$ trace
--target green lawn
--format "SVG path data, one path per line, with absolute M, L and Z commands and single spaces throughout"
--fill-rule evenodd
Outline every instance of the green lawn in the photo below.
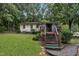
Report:
M 38 42 L 32 40 L 33 35 L 31 34 L 0 34 L 0 56 L 32 56 L 39 55 L 39 53 L 41 50 L 40 46 Z
M 72 44 L 79 44 L 79 38 L 72 38 L 70 42 Z

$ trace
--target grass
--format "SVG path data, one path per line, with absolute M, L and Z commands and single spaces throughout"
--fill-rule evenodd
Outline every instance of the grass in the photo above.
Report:
M 32 40 L 33 35 L 31 34 L 0 34 L 0 56 L 32 56 L 39 55 L 39 53 L 41 50 L 40 46 L 38 42 Z
M 79 44 L 79 38 L 72 38 L 70 42 L 72 44 Z

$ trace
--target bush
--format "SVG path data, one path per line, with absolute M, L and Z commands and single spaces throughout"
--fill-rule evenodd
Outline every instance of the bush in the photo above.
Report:
M 61 25 L 61 29 L 62 27 L 61 31 L 64 32 L 70 32 L 69 27 L 68 25 Z
M 36 34 L 36 33 L 35 29 L 30 30 L 32 31 L 32 34 Z
M 33 40 L 38 41 L 39 41 L 40 35 L 40 33 L 37 33 L 33 38 Z
M 62 43 L 66 44 L 70 42 L 68 41 L 70 41 L 72 37 L 72 33 L 69 31 L 63 31 L 62 33 L 61 31 L 62 37 Z
M 32 31 L 32 34 L 38 34 L 40 32 L 35 30 L 35 29 L 30 30 Z

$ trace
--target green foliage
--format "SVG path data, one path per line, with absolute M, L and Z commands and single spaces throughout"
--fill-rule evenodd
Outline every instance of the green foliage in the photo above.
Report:
M 67 25 L 62 25 L 61 31 L 60 35 L 61 33 L 61 37 L 62 43 L 66 44 L 69 43 L 72 37 L 72 34 L 70 30 L 69 31 L 69 26 Z
M 31 29 L 33 35 L 34 33 L 35 35 L 36 31 L 35 29 Z
M 72 33 L 69 31 L 62 31 L 61 33 L 62 37 L 61 40 L 62 38 L 62 43 L 66 44 L 69 43 L 72 37 Z
M 3 33 L 6 29 L 4 26 L 0 26 L 0 33 Z
M 68 3 L 66 4 L 60 4 L 56 3 L 58 4 L 48 4 L 48 8 L 51 13 L 52 17 L 50 15 L 49 18 L 53 19 L 54 23 L 55 21 L 59 21 L 64 24 L 68 24 L 69 28 L 70 31 L 71 29 L 71 27 L 74 22 L 76 22 L 78 25 L 79 19 L 79 4 L 74 4 L 76 3 L 72 4 L 73 3 L 69 4 Z
M 0 24 L 1 22 L 6 29 L 7 27 L 7 31 L 15 31 L 16 32 L 18 25 L 22 22 L 28 22 L 26 21 L 31 22 L 58 22 L 63 24 L 67 24 L 69 26 L 69 30 L 71 30 L 72 24 L 79 24 L 79 4 L 67 4 L 69 3 L 65 4 L 57 4 L 59 3 L 52 4 L 54 3 L 50 4 L 52 3 L 48 4 L 43 3 L 37 4 L 39 3 L 35 4 L 31 3 L 32 4 L 20 3 L 16 4 L 18 3 L 15 4 L 11 3 L 10 4 L 6 3 L 4 4 L 0 4 Z
M 34 41 L 38 41 L 40 37 L 40 31 L 36 31 L 36 30 L 32 28 L 31 30 L 33 35 L 34 35 L 33 38 Z
M 5 4 L 0 4 L 0 24 L 2 24 L 3 27 L 0 27 L 0 28 L 2 28 L 1 31 L 5 31 L 5 28 L 6 28 L 7 31 L 13 31 L 13 29 L 17 29 L 15 28 L 16 25 L 18 27 L 16 24 L 19 24 L 19 21 L 18 19 L 20 15 L 20 13 L 17 7 L 16 7 L 16 5 L 13 4 L 7 4 L 5 3 Z M 3 29 L 3 27 L 6 27 Z M 2 30 L 3 29 L 3 30 Z
M 17 26 L 16 31 L 16 33 L 20 33 L 20 30 Z
M 32 34 L 37 34 L 41 32 L 39 31 L 35 31 L 37 30 L 32 28 L 32 30 L 31 28 Z
M 42 20 L 39 22 L 46 23 L 51 22 L 48 20 Z
M 69 26 L 67 25 L 61 25 L 61 31 L 65 32 L 69 32 L 70 30 L 69 31 Z
M 78 24 L 73 24 L 71 29 L 73 33 L 74 32 L 79 32 L 79 28 Z
M 39 41 L 40 37 L 40 33 L 39 33 L 35 34 L 36 35 L 32 38 L 34 39 L 32 40 Z

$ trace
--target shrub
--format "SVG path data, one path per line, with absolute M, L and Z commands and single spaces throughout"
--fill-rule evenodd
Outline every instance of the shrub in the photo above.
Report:
M 72 34 L 70 30 L 69 31 L 69 26 L 67 25 L 62 25 L 61 28 L 62 26 L 61 31 L 61 42 L 65 44 L 69 43 L 69 42 L 71 39 L 72 38 Z
M 70 41 L 72 37 L 72 33 L 69 31 L 63 31 L 62 33 L 61 31 L 62 37 L 62 43 L 66 44 L 70 42 L 68 41 Z
M 35 29 L 30 30 L 32 31 L 32 34 L 38 34 L 40 32 L 35 30 Z
M 32 34 L 35 34 L 36 33 L 35 29 L 30 30 L 32 31 Z
M 61 31 L 66 32 L 70 32 L 69 27 L 68 25 L 61 25 L 62 28 Z
M 39 41 L 40 35 L 40 33 L 37 33 L 33 38 L 33 40 L 38 41 Z

